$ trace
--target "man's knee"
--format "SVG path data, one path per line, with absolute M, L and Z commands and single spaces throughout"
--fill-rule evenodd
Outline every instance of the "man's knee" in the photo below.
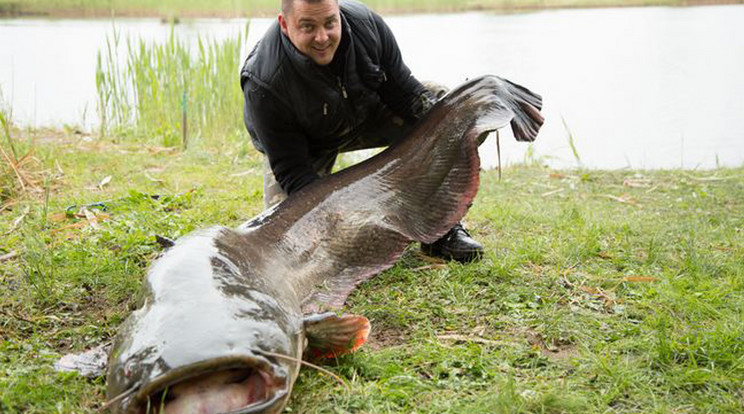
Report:
M 276 179 L 272 171 L 269 163 L 267 157 L 264 157 L 263 170 L 263 195 L 264 209 L 267 210 L 283 201 L 287 196 Z

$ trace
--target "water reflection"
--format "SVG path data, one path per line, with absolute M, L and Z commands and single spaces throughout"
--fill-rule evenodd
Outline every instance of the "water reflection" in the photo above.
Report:
M 396 35 L 406 61 L 419 79 L 440 81 L 452 88 L 466 78 L 486 73 L 498 74 L 523 84 L 544 95 L 547 122 L 533 150 L 544 161 L 557 167 L 578 165 L 569 146 L 567 128 L 572 133 L 581 163 L 589 167 L 616 168 L 656 168 L 738 166 L 744 162 L 744 127 L 739 120 L 744 112 L 744 78 L 740 74 L 744 61 L 744 6 L 716 6 L 712 7 L 558 10 L 506 15 L 479 13 L 435 15 L 391 16 L 387 20 Z M 0 20 L 0 85 L 7 101 L 12 101 L 15 119 L 27 125 L 70 124 L 95 125 L 95 58 L 113 24 L 109 21 Z M 245 20 L 204 19 L 176 26 L 177 33 L 188 38 L 205 33 L 218 38 L 236 35 L 245 25 Z M 166 38 L 170 29 L 156 19 L 118 20 L 116 25 L 122 35 L 155 40 Z M 505 162 L 522 161 L 526 147 L 502 136 L 502 154 Z M 270 23 L 272 19 L 254 19 L 244 55 Z M 482 149 L 486 166 L 495 166 L 495 141 L 489 140 Z

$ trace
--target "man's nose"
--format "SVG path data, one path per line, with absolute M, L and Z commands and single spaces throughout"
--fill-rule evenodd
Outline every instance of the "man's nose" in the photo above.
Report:
M 327 42 L 328 38 L 329 38 L 327 29 L 321 27 L 317 30 L 315 38 L 315 42 L 318 43 L 322 44 L 326 42 Z

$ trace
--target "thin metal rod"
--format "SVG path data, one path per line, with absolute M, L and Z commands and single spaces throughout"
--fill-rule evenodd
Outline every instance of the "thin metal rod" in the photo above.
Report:
M 502 177 L 502 175 L 501 156 L 500 147 L 500 135 L 498 130 L 496 130 L 496 143 L 497 147 L 498 165 L 498 177 L 500 181 Z

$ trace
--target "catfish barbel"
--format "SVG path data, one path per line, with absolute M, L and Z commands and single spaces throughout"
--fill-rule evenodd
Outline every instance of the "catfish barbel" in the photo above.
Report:
M 410 241 L 430 243 L 439 238 L 464 216 L 478 189 L 480 160 L 476 149 L 489 133 L 510 123 L 516 140 L 533 142 L 542 123 L 540 96 L 504 79 L 485 75 L 462 84 L 437 102 L 406 138 L 366 161 L 311 183 L 282 203 L 237 228 L 214 227 L 182 237 L 151 265 L 147 273 L 144 304 L 121 327 L 108 360 L 107 393 L 110 408 L 117 413 L 279 413 L 288 401 L 304 352 L 319 356 L 331 356 L 353 351 L 366 340 L 370 323 L 362 316 L 327 313 L 340 307 L 355 286 L 393 265 Z

